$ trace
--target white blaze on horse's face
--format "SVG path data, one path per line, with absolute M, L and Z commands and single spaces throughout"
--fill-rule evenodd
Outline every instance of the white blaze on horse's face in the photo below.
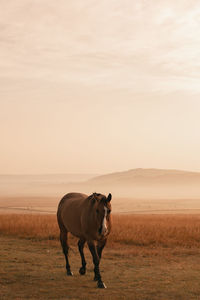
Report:
M 105 210 L 104 218 L 102 224 L 102 229 L 101 234 L 104 235 L 107 233 L 107 224 L 106 220 L 107 214 L 107 207 L 104 206 L 104 212 Z

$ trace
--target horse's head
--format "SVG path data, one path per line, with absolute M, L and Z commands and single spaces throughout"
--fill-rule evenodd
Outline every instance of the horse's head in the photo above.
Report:
M 111 202 L 112 196 L 110 193 L 107 198 L 105 195 L 94 193 L 92 196 L 92 201 L 94 214 L 98 228 L 98 234 L 102 236 L 105 236 L 109 234 L 111 227 L 111 216 L 110 218 L 111 210 Z

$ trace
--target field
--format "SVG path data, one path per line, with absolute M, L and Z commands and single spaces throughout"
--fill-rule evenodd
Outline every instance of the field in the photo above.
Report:
M 126 213 L 143 214 L 182 214 L 187 213 L 196 214 L 200 214 L 200 202 L 199 198 L 175 198 L 169 199 L 161 198 L 157 199 L 145 198 L 144 199 L 138 198 L 127 198 L 123 197 L 123 198 L 113 196 L 112 205 L 112 209 L 113 213 L 128 214 Z M 0 196 L 0 214 L 7 213 L 48 213 L 56 213 L 58 203 L 63 195 L 62 193 L 61 195 L 48 197 L 49 196 L 19 196 Z
M 0 276 L 0 299 L 131 299 L 200 299 L 200 287 L 199 283 L 200 273 L 200 215 L 113 215 L 113 230 L 103 254 L 103 258 L 101 263 L 102 277 L 108 288 L 104 290 L 97 289 L 96 284 L 93 280 L 93 270 L 92 259 L 86 246 L 85 251 L 88 264 L 86 276 L 80 276 L 78 272 L 80 265 L 80 259 L 76 245 L 78 240 L 70 236 L 71 249 L 70 254 L 70 261 L 74 276 L 69 278 L 65 275 L 64 258 L 58 240 L 58 229 L 55 215 L 19 214 L 1 214 L 0 219 L 0 241 L 1 245 L 0 252 L 1 259 Z

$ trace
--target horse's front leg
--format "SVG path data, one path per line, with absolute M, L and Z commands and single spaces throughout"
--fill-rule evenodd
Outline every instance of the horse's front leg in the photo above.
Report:
M 103 239 L 105 240 L 99 241 L 97 243 L 97 253 L 99 257 L 99 259 L 101 259 L 102 253 L 103 250 L 106 244 L 107 240 L 108 239 Z
M 79 269 L 79 273 L 82 275 L 84 275 L 86 272 L 86 262 L 83 250 L 84 248 L 85 240 L 81 240 L 81 238 L 78 242 L 78 247 L 80 254 L 82 263 L 82 267 Z
M 88 246 L 93 258 L 94 267 L 94 271 L 95 275 L 94 280 L 97 280 L 97 287 L 100 288 L 106 288 L 106 287 L 101 278 L 101 276 L 99 268 L 100 259 L 97 253 L 95 244 L 93 243 L 95 242 L 88 242 Z

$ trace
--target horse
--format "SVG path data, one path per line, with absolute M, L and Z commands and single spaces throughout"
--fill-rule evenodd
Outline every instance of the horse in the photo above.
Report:
M 78 243 L 78 248 L 80 253 L 82 265 L 79 271 L 80 275 L 84 275 L 86 272 L 86 262 L 83 249 L 86 242 L 93 258 L 94 270 L 94 279 L 97 283 L 97 288 L 106 288 L 106 286 L 102 280 L 99 267 L 103 249 L 106 244 L 108 236 L 111 230 L 111 202 L 112 197 L 111 193 L 107 196 L 98 193 L 94 193 L 90 196 L 80 193 L 68 193 L 59 202 L 57 213 L 57 219 L 60 230 L 60 241 L 66 262 L 66 272 L 68 276 L 74 275 L 72 274 L 68 258 L 68 252 L 69 248 L 68 241 L 68 231 L 74 236 L 79 238 Z

